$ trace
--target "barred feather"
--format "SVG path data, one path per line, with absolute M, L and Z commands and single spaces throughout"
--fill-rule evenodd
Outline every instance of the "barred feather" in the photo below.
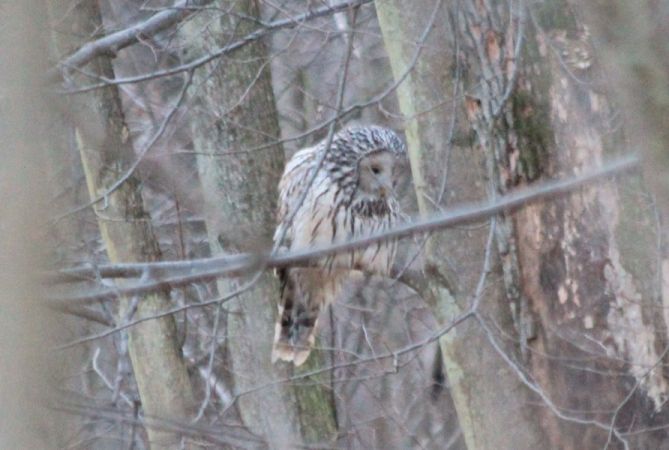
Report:
M 388 152 L 398 159 L 406 158 L 405 146 L 393 131 L 371 125 L 370 127 L 344 129 L 334 136 L 331 146 L 324 157 L 325 142 L 296 153 L 287 164 L 279 186 L 278 224 L 274 238 L 280 245 L 292 250 L 344 242 L 356 237 L 378 232 L 392 227 L 400 215 L 399 205 L 394 195 L 372 198 L 368 195 L 361 195 L 359 187 L 359 162 L 367 156 L 381 152 Z M 297 367 L 305 362 L 314 344 L 319 315 L 328 304 L 335 300 L 347 276 L 347 269 L 356 269 L 389 275 L 395 257 L 396 241 L 387 241 L 346 253 L 321 259 L 314 268 L 288 268 L 278 272 L 281 283 L 281 298 L 279 303 L 272 355 L 272 362 L 279 360 L 292 361 Z M 321 157 L 323 162 L 311 186 L 307 186 Z M 302 204 L 297 204 L 304 194 L 306 187 L 308 191 Z

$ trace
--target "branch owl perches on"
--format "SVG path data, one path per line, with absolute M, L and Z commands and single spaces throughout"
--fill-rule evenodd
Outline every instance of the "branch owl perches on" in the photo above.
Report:
M 353 238 L 383 231 L 396 224 L 401 214 L 395 190 L 406 155 L 405 145 L 393 131 L 379 126 L 347 128 L 334 135 L 330 146 L 326 149 L 326 142 L 298 151 L 287 164 L 279 185 L 278 225 L 274 236 L 275 244 L 290 250 L 343 242 Z M 289 268 L 280 270 L 281 292 L 271 362 L 279 360 L 291 362 L 298 366 L 306 361 L 314 344 L 320 312 L 336 299 L 348 275 L 348 269 L 368 271 L 383 275 L 389 275 L 395 259 L 397 242 L 390 240 L 350 252 L 321 259 L 317 263 L 317 268 Z

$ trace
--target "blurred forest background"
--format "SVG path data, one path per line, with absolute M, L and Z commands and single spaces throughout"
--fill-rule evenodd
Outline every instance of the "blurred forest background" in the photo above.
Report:
M 79 449 L 218 448 L 669 449 L 669 249 L 669 2 L 665 0 L 159 0 L 27 0 L 0 3 L 0 128 L 2 147 L 0 170 L 0 337 L 0 447 Z M 329 310 L 314 353 L 304 367 L 269 363 L 279 285 L 271 269 L 286 264 L 282 255 L 270 254 L 279 176 L 292 153 L 349 124 L 378 124 L 397 130 L 408 145 L 411 170 L 401 192 L 410 227 L 402 232 L 402 257 L 393 278 L 359 277 Z

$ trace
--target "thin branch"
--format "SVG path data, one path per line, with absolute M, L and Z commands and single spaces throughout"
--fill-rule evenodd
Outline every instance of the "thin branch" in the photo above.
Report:
M 182 105 L 193 79 L 193 73 L 191 70 L 182 88 L 174 105 L 166 115 L 159 127 L 148 142 L 140 152 L 130 167 L 110 186 L 102 193 L 95 198 L 84 204 L 76 207 L 54 218 L 55 223 L 70 215 L 81 211 L 103 200 L 105 200 L 117 189 L 131 177 L 139 165 L 144 159 L 148 153 L 155 145 L 162 136 L 173 117 Z
M 122 30 L 118 31 L 86 44 L 69 56 L 59 62 L 57 66 L 47 70 L 46 77 L 47 82 L 54 82 L 59 80 L 63 69 L 68 70 L 83 66 L 97 57 L 116 53 L 120 50 L 169 28 L 183 20 L 197 10 L 199 6 L 210 2 L 212 0 L 201 0 L 197 2 L 190 0 L 180 0 L 172 7 L 155 14 L 148 19 Z
M 469 309 L 456 317 L 448 323 L 432 334 L 421 340 L 410 344 L 398 350 L 390 350 L 386 352 L 368 357 L 359 357 L 355 360 L 331 365 L 332 366 L 318 368 L 308 372 L 303 373 L 261 385 L 256 386 L 235 394 L 235 399 L 245 395 L 285 383 L 301 380 L 324 373 L 329 373 L 336 370 L 368 363 L 378 363 L 378 361 L 385 359 L 394 359 L 396 367 L 399 364 L 397 360 L 399 356 L 411 353 L 423 348 L 428 345 L 435 342 L 469 319 L 475 318 L 477 313 L 473 308 Z
M 105 330 L 99 333 L 83 337 L 67 343 L 54 347 L 55 350 L 61 350 L 73 347 L 84 343 L 89 342 L 106 337 L 144 322 L 170 316 L 194 308 L 200 308 L 215 304 L 222 304 L 242 294 L 254 286 L 262 272 L 258 272 L 250 281 L 232 292 L 228 293 L 224 296 L 198 303 L 187 304 L 155 314 L 125 322 L 120 325 Z
M 112 391 L 116 390 L 114 385 L 107 377 L 99 366 L 97 361 L 101 351 L 99 347 L 97 347 L 94 352 L 91 365 L 94 371 L 99 377 L 107 388 Z M 121 397 L 129 406 L 133 406 L 133 402 L 127 395 L 123 393 L 119 393 Z
M 496 352 L 513 371 L 523 384 L 540 397 L 543 402 L 555 416 L 565 421 L 581 425 L 593 426 L 611 433 L 623 444 L 626 450 L 628 449 L 628 445 L 627 441 L 618 430 L 612 429 L 609 425 L 593 419 L 586 419 L 575 416 L 562 411 L 550 398 L 541 387 L 536 384 L 531 378 L 501 347 L 499 343 L 494 337 L 493 333 L 484 319 L 478 312 L 474 312 L 474 317 L 486 336 L 488 341 Z
M 115 326 L 114 322 L 109 319 L 103 314 L 98 311 L 89 308 L 83 307 L 75 307 L 68 305 L 61 304 L 54 308 L 66 314 L 72 315 L 78 317 L 100 324 L 110 327 Z
M 227 427 L 223 428 L 219 423 L 216 427 L 199 426 L 167 418 L 144 416 L 140 419 L 135 417 L 134 411 L 107 408 L 96 404 L 85 404 L 68 401 L 61 401 L 49 406 L 55 411 L 84 416 L 99 420 L 120 422 L 139 425 L 152 429 L 176 432 L 184 436 L 214 444 L 230 446 L 234 448 L 248 448 L 250 444 L 254 444 L 254 448 L 263 448 L 267 446 L 267 442 L 242 428 L 236 427 L 234 431 Z
M 616 423 L 621 411 L 626 404 L 630 401 L 634 394 L 638 391 L 642 384 L 652 372 L 658 368 L 669 352 L 669 346 L 666 346 L 664 350 L 652 367 L 651 367 L 638 379 L 633 387 L 617 407 L 610 421 L 610 428 L 604 450 L 608 450 L 614 436 L 623 442 L 626 450 L 629 446 L 626 440 L 620 436 L 620 431 L 616 427 Z
M 333 123 L 353 113 L 358 112 L 368 107 L 381 104 L 382 101 L 393 94 L 398 87 L 404 82 L 413 71 L 425 47 L 425 43 L 430 31 L 435 24 L 438 10 L 442 0 L 439 0 L 435 5 L 429 22 L 423 33 L 415 44 L 416 49 L 412 56 L 411 60 L 406 69 L 401 76 L 397 77 L 392 84 L 377 94 L 372 96 L 366 100 L 354 103 L 342 110 L 340 114 L 333 116 L 315 125 L 309 129 L 289 137 L 267 143 L 264 143 L 245 150 L 217 152 L 216 155 L 220 157 L 224 157 L 228 155 L 260 151 L 274 147 L 278 144 L 282 144 L 301 140 L 318 132 L 324 129 Z M 431 109 L 416 113 L 421 114 L 431 110 Z
M 66 93 L 80 93 L 104 87 L 113 84 L 120 84 L 135 83 L 194 70 L 214 60 L 239 49 L 268 35 L 272 32 L 282 29 L 292 28 L 300 25 L 304 22 L 329 15 L 372 2 L 372 0 L 354 0 L 339 4 L 334 7 L 326 6 L 305 13 L 271 22 L 238 40 L 213 51 L 208 54 L 182 65 L 146 74 L 116 79 L 108 79 L 101 76 L 96 77 L 104 81 L 100 83 L 94 84 L 75 89 L 67 90 Z
M 239 276 L 260 268 L 277 268 L 300 265 L 322 257 L 353 250 L 379 242 L 442 229 L 454 225 L 473 222 L 516 209 L 530 202 L 551 198 L 570 192 L 587 183 L 638 167 L 638 158 L 633 155 L 610 161 L 601 167 L 570 178 L 548 182 L 515 193 L 500 197 L 495 201 L 464 205 L 433 216 L 428 219 L 400 225 L 384 232 L 358 238 L 343 243 L 273 255 L 266 254 L 243 254 L 185 262 L 151 263 L 102 266 L 96 270 L 102 277 L 107 273 L 119 277 L 124 274 L 142 274 L 144 278 L 155 271 L 177 272 L 166 278 L 160 279 L 153 279 L 133 285 L 70 296 L 54 296 L 47 298 L 52 304 L 86 302 L 94 300 L 119 297 L 118 295 L 134 295 L 171 287 L 183 286 L 195 281 L 223 277 Z M 88 268 L 76 268 L 65 272 L 82 276 L 93 276 L 96 272 Z
M 194 424 L 198 422 L 203 416 L 206 409 L 210 402 L 212 387 L 212 379 L 215 353 L 218 346 L 218 337 L 220 321 L 223 309 L 222 306 L 222 301 L 217 306 L 211 338 L 211 342 L 209 354 L 209 358 L 205 377 L 205 397 L 200 406 L 198 412 L 191 422 Z
M 353 36 L 351 32 L 349 37 L 347 33 L 348 39 L 347 51 L 342 62 L 342 72 L 339 78 L 335 110 L 334 119 L 330 124 L 324 146 L 324 149 L 316 163 L 313 171 L 307 182 L 303 186 L 300 196 L 293 206 L 292 210 L 282 225 L 281 231 L 274 243 L 272 251 L 273 256 L 281 246 L 289 229 L 292 227 L 292 223 L 297 214 L 302 207 L 311 187 L 315 181 L 321 170 L 324 162 L 330 150 L 334 135 L 338 118 L 341 112 L 343 105 L 347 77 L 350 64 L 353 46 Z

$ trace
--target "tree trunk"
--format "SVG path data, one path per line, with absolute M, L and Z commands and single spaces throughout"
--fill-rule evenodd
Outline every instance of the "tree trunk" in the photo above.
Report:
M 660 412 L 669 390 L 662 365 L 666 360 L 666 314 L 662 307 L 658 217 L 639 176 L 628 176 L 625 180 L 588 187 L 568 196 L 526 206 L 517 212 L 495 217 L 495 270 L 487 276 L 485 294 L 475 316 L 442 341 L 446 367 L 467 448 L 573 448 L 622 447 L 625 442 L 635 448 L 659 448 L 665 431 L 640 431 L 667 420 Z M 446 53 L 421 60 L 399 90 L 400 108 L 409 121 L 407 136 L 421 211 L 441 199 L 439 172 L 433 161 L 447 161 L 449 197 L 464 200 L 487 193 L 488 198 L 502 195 L 519 186 L 592 169 L 617 152 L 625 138 L 601 86 L 587 33 L 564 2 L 542 5 L 529 12 L 501 1 L 485 2 L 464 1 L 450 8 L 458 28 L 450 47 L 460 50 L 452 65 Z M 453 142 L 443 134 L 443 119 L 430 129 L 429 113 L 414 117 L 418 111 L 431 111 L 440 80 L 448 73 L 464 83 L 464 110 L 477 144 L 466 153 L 456 146 L 452 155 L 432 142 Z M 463 274 L 475 274 L 471 253 L 482 246 L 481 232 L 451 230 L 428 247 L 428 267 L 444 268 L 448 255 L 457 265 L 456 314 L 466 309 L 476 283 Z M 393 42 L 392 30 L 407 28 L 412 23 L 401 19 L 391 1 L 376 3 L 396 78 L 401 77 L 409 64 L 408 50 Z M 439 311 L 449 306 L 448 299 L 434 302 Z M 421 202 L 422 192 L 428 192 L 431 202 Z
M 109 260 L 116 262 L 156 261 L 161 259 L 161 253 L 152 229 L 151 220 L 144 208 L 140 181 L 133 172 L 118 188 L 110 189 L 123 176 L 136 158 L 125 121 L 117 88 L 113 86 L 71 98 L 68 110 L 72 112 L 75 123 L 77 140 L 91 200 L 103 199 L 93 205 Z M 192 388 L 176 337 L 175 319 L 170 316 L 144 322 L 129 329 L 129 352 L 147 424 L 150 445 L 155 448 L 181 448 L 181 436 L 160 425 L 160 419 L 186 421 L 192 411 L 193 405 Z M 49 4 L 59 57 L 87 42 L 89 37 L 102 26 L 97 2 L 78 3 L 75 7 L 70 1 L 63 0 Z M 161 292 L 134 299 L 123 299 L 119 311 L 120 322 L 127 319 L 128 313 L 137 301 L 136 317 L 156 316 L 170 307 L 169 292 Z M 101 57 L 92 63 L 95 72 L 110 79 L 114 77 L 109 57 Z M 156 420 L 158 426 L 151 426 L 151 420 Z M 66 74 L 66 78 L 74 75 L 75 73 Z
M 48 236 L 49 194 L 54 185 L 47 175 L 46 150 L 49 144 L 50 123 L 54 116 L 53 100 L 43 92 L 41 75 L 46 71 L 48 31 L 46 14 L 38 2 L 3 3 L 0 21 L 0 39 L 4 43 L 0 55 L 0 166 L 0 306 L 0 381 L 0 448 L 47 448 L 62 444 L 66 435 L 66 421 L 53 410 L 45 407 L 56 398 L 56 383 L 65 372 L 64 367 L 70 360 L 62 354 L 55 354 L 51 348 L 59 334 L 51 316 L 40 300 L 44 295 L 39 275 L 47 266 Z
M 197 101 L 191 112 L 194 150 L 198 153 L 198 166 L 206 204 L 205 216 L 213 254 L 259 250 L 271 247 L 271 239 L 274 228 L 278 181 L 282 171 L 284 158 L 282 146 L 277 142 L 280 136 L 265 45 L 257 41 L 195 73 L 191 90 Z M 322 443 L 335 439 L 336 427 L 332 397 L 327 376 L 309 377 L 297 386 L 275 382 L 294 373 L 292 367 L 274 366 L 269 362 L 279 290 L 276 278 L 269 272 L 237 282 L 222 279 L 217 285 L 223 297 L 253 279 L 253 287 L 224 304 L 227 314 L 227 343 L 239 409 L 244 423 L 253 432 L 266 438 L 272 447 L 288 447 L 301 442 Z M 220 17 L 201 16 L 185 31 L 196 52 L 202 53 L 251 31 L 257 25 L 241 16 L 258 17 L 257 2 L 238 2 L 231 6 L 226 2 L 213 2 L 225 11 Z M 323 355 L 315 355 L 296 374 L 315 369 L 323 364 Z
M 470 201 L 483 198 L 491 192 L 484 180 L 486 172 L 481 168 L 487 156 L 482 147 L 465 148 L 462 129 L 456 123 L 461 105 L 459 84 L 465 69 L 454 50 L 463 45 L 457 31 L 449 26 L 447 2 L 423 1 L 411 10 L 421 12 L 412 14 L 411 20 L 404 20 L 404 2 L 385 0 L 377 3 L 377 10 L 396 81 L 410 71 L 408 76 L 398 89 L 400 109 L 407 121 L 406 132 L 416 193 L 421 214 L 425 216 L 453 201 Z M 469 320 L 440 339 L 448 381 L 467 449 L 507 448 L 543 448 L 546 441 L 536 414 L 537 409 L 529 405 L 531 397 L 511 368 L 500 363 L 498 355 L 476 322 Z M 444 325 L 470 308 L 479 278 L 487 276 L 485 295 L 481 305 L 481 314 L 494 318 L 498 326 L 510 333 L 515 334 L 511 312 L 505 300 L 505 286 L 499 268 L 486 276 L 483 261 L 494 257 L 495 253 L 486 236 L 492 231 L 488 229 L 451 230 L 432 237 L 426 247 L 426 271 L 434 286 L 432 303 L 437 316 Z M 430 24 L 434 20 L 433 29 L 428 36 L 424 52 L 415 59 L 421 36 Z M 438 283 L 438 278 L 444 278 L 458 282 Z M 500 229 L 502 220 L 498 219 L 495 228 Z M 458 11 L 450 11 L 457 18 Z
M 628 150 L 644 152 L 644 174 L 657 198 L 657 202 L 665 221 L 669 220 L 669 144 L 669 59 L 669 50 L 666 44 L 669 39 L 669 29 L 666 24 L 669 20 L 669 9 L 667 2 L 644 0 L 633 2 L 618 0 L 608 2 L 588 0 L 583 2 L 578 2 L 573 6 L 584 12 L 583 16 L 593 35 L 602 64 L 613 83 L 613 92 L 625 107 L 621 109 L 630 127 L 634 145 Z M 666 275 L 669 279 L 669 268 Z
M 669 393 L 665 365 L 667 361 L 666 309 L 662 302 L 658 212 L 639 175 L 622 176 L 615 182 L 602 183 L 550 202 L 528 205 L 514 216 L 523 293 L 528 300 L 537 325 L 527 368 L 553 405 L 544 409 L 544 421 L 553 447 L 568 448 L 661 448 L 666 441 L 666 430 L 638 432 L 667 421 L 667 413 L 662 408 Z M 534 73 L 540 76 L 522 76 L 511 102 L 520 144 L 533 153 L 521 159 L 534 162 L 534 172 L 548 179 L 588 170 L 621 151 L 629 151 L 627 139 L 615 109 L 607 98 L 602 71 L 597 65 L 589 34 L 564 2 L 531 10 L 534 29 L 528 37 L 525 74 Z M 530 181 L 519 170 L 516 177 Z M 542 146 L 527 145 L 531 139 Z

